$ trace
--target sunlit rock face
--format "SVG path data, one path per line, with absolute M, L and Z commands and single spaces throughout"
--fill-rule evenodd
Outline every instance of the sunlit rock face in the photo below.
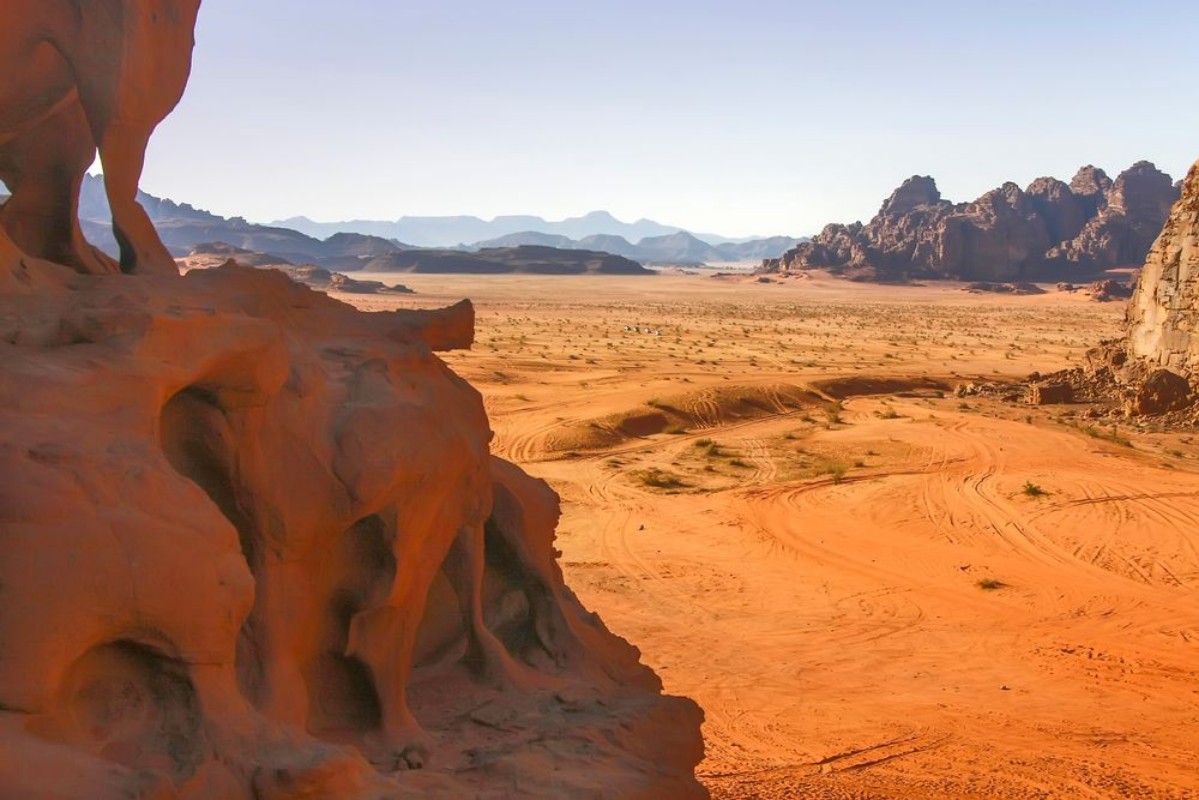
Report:
M 95 119 L 139 120 L 147 132 L 172 108 L 186 80 L 197 2 L 102 2 L 64 18 L 68 3 L 29 0 L 6 12 L 0 59 L 23 53 L 30 69 L 11 73 L 47 88 L 48 107 L 14 124 L 15 92 L 0 88 L 0 175 L 14 193 L 0 214 L 0 658 L 0 797 L 106 798 L 703 797 L 692 771 L 702 756 L 699 709 L 688 700 L 666 697 L 634 647 L 609 632 L 564 586 L 553 543 L 559 502 L 548 486 L 489 454 L 491 434 L 480 396 L 435 354 L 472 343 L 474 314 L 468 303 L 439 311 L 363 313 L 274 272 L 231 266 L 176 275 L 154 231 L 113 200 L 122 261 L 109 262 L 83 241 L 75 216 L 75 165 L 96 146 L 135 181 L 145 146 L 106 131 Z M 61 52 L 95 68 L 82 82 Z M 91 91 L 112 105 L 81 104 Z M 55 27 L 67 19 L 92 31 Z
M 1175 204 L 1164 227 L 1149 254 L 1128 311 L 1129 347 L 1133 355 L 1192 378 L 1199 374 L 1199 244 L 1199 161 L 1183 183 L 1181 199 Z

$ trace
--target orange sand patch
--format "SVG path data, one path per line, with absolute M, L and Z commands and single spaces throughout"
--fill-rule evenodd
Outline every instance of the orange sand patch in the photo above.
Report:
M 1185 433 L 1093 429 L 1068 406 L 1034 408 L 952 396 L 952 385 L 1069 367 L 1096 340 L 1118 335 L 1123 309 L 1062 294 L 1007 298 L 968 295 L 951 286 L 876 287 L 812 278 L 768 285 L 695 276 L 617 278 L 403 276 L 417 296 L 345 298 L 367 308 L 432 306 L 470 296 L 480 310 L 476 350 L 447 360 L 482 390 L 497 433 L 493 450 L 547 479 L 565 499 L 559 541 L 569 584 L 614 630 L 636 643 L 672 693 L 688 695 L 705 707 L 708 756 L 700 773 L 716 798 L 1179 798 L 1199 796 L 1199 481 L 1199 444 Z M 651 337 L 625 329 L 639 325 L 663 332 Z

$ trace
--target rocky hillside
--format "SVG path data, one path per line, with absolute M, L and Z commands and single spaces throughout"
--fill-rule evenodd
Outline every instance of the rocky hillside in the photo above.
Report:
M 436 217 L 406 216 L 396 220 L 351 220 L 332 222 L 317 222 L 302 216 L 278 221 L 272 224 L 294 229 L 315 237 L 323 238 L 340 231 L 363 233 L 397 239 L 427 248 L 450 247 L 499 239 L 515 234 L 534 233 L 557 236 L 574 241 L 596 234 L 615 235 L 634 240 L 679 232 L 680 228 L 645 219 L 630 223 L 621 221 L 607 211 L 594 211 L 584 215 L 557 221 L 550 221 L 534 215 L 506 215 L 487 220 L 472 216 L 456 216 Z M 509 241 L 502 246 L 545 242 Z
M 762 271 L 775 273 L 821 267 L 858 280 L 900 280 L 924 278 L 994 281 L 1080 278 L 1112 267 L 1141 264 L 1179 194 L 1170 177 L 1143 160 L 1119 175 L 1114 183 L 1102 170 L 1092 166 L 1083 167 L 1069 184 L 1050 177 L 1037 179 L 1025 189 L 1009 182 L 970 203 L 955 204 L 943 199 L 932 177 L 913 176 L 894 192 L 868 224 L 829 224 L 818 236 L 787 251 L 781 258 L 764 261 Z
M 1137 289 L 1129 305 L 1129 347 L 1132 355 L 1193 378 L 1199 377 L 1199 312 L 1199 162 L 1195 163 L 1184 183 L 1181 196 L 1147 258 Z

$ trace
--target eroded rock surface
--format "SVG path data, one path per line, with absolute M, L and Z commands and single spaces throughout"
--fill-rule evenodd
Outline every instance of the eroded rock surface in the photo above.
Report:
M 10 0 L 4 7 L 4 24 L 0 26 L 0 99 L 0 178 L 13 193 L 0 212 L 0 228 L 28 254 L 53 260 L 85 273 L 115 272 L 173 274 L 174 263 L 136 197 L 145 151 L 151 133 L 180 100 L 191 68 L 193 29 L 201 0 L 98 0 L 80 3 L 68 0 Z M 98 153 L 106 176 L 105 184 L 120 255 L 119 265 L 84 241 L 77 212 L 84 173 Z
M 1141 264 L 1178 194 L 1169 177 L 1147 162 L 1138 162 L 1112 182 L 1099 168 L 1083 167 L 1069 185 L 1052 178 L 1039 178 L 1024 190 L 1010 182 L 970 203 L 954 204 L 942 198 L 932 178 L 915 175 L 898 188 L 868 224 L 829 225 L 810 242 L 801 243 L 778 259 L 765 261 L 761 270 L 766 273 L 821 268 L 858 280 L 905 280 L 911 278 L 946 278 L 975 281 L 1007 282 L 1086 275 L 1117 266 Z
M 1199 337 L 1195 334 L 1199 323 L 1199 161 L 1184 182 L 1181 196 L 1148 256 L 1128 312 L 1130 352 L 1135 356 L 1192 378 L 1199 374 Z
M 271 271 L 231 266 L 174 277 L 84 277 L 20 256 L 4 265 L 9 287 L 0 297 L 0 422 L 6 435 L 0 449 L 0 642 L 0 796 L 126 797 L 137 785 L 161 786 L 163 797 L 320 797 L 461 796 L 486 789 L 498 796 L 567 796 L 593 788 L 605 796 L 701 796 L 691 771 L 702 755 L 698 710 L 690 701 L 661 697 L 657 678 L 566 589 L 554 558 L 557 500 L 547 486 L 487 454 L 490 432 L 480 396 L 434 355 L 430 346 L 469 343 L 470 320 L 460 308 L 445 315 L 364 314 Z

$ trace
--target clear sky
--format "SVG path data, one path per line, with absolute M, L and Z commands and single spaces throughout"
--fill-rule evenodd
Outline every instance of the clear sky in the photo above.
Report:
M 428 215 L 530 213 L 556 219 L 603 208 L 623 219 L 649 218 L 699 231 L 730 235 L 815 233 L 825 222 L 870 218 L 891 190 L 910 174 L 932 174 L 948 199 L 969 200 L 1009 179 L 1024 185 L 1046 173 L 1068 180 L 1079 165 L 1093 162 L 1113 174 L 1144 158 L 1178 178 L 1199 155 L 1199 61 L 1190 38 L 1199 19 L 1197 0 L 871 1 L 676 0 L 203 0 L 192 79 L 181 106 L 159 129 L 151 148 L 142 188 L 221 213 L 262 221 L 302 214 L 320 220 Z

